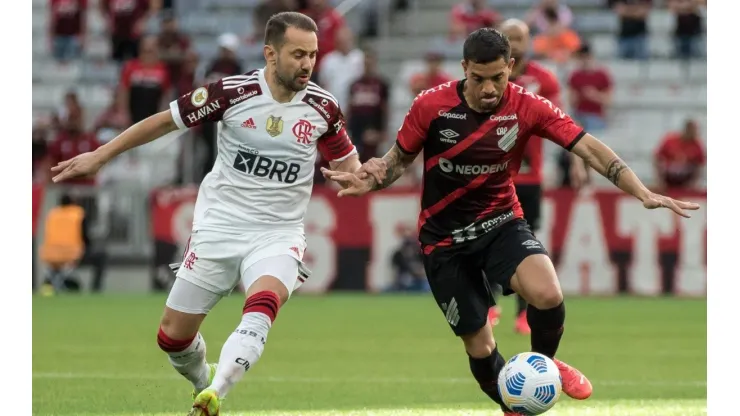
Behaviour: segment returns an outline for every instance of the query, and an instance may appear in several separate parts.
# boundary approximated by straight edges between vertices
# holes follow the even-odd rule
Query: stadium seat
[[[82,68],[82,75],[85,80],[92,84],[114,85],[118,82],[120,75],[120,68],[114,62],[96,63],[86,62]]]
[[[88,12],[87,17],[87,25],[88,35],[95,35],[103,37],[106,33],[106,27],[107,25],[105,19],[98,9],[93,9]]]
[[[675,61],[657,60],[654,59],[647,63],[649,80],[657,82],[666,81],[675,82],[681,80],[684,76],[686,69],[681,65]]]
[[[209,8],[214,9],[228,8],[229,9],[253,9],[262,2],[260,0],[202,0]]]
[[[32,80],[46,83],[52,83],[67,86],[74,85],[78,83],[81,77],[81,63],[77,62],[70,63],[66,65],[61,65],[52,60],[36,60],[32,66]]]
[[[111,55],[111,48],[110,41],[106,38],[98,37],[88,39],[84,53],[87,58],[101,60],[105,59],[109,59]]]
[[[588,32],[590,33],[597,32],[601,33],[606,32],[617,32],[619,24],[617,16],[608,10],[600,10],[596,12],[583,12],[577,15],[574,22],[574,29],[580,32]]]
[[[411,11],[401,14],[396,14],[396,17],[392,18],[392,29],[394,33],[400,34],[423,35],[431,35],[438,34],[441,28],[448,28],[450,19],[448,11],[431,9],[421,8],[416,11]]]
[[[674,44],[672,36],[667,34],[654,34],[650,36],[649,43],[649,49],[653,57],[668,58],[674,55]]]
[[[595,35],[590,38],[591,45],[594,56],[600,59],[605,59],[614,58],[617,54],[617,41],[615,35],[611,34],[604,34],[600,35]]]
[[[42,8],[38,9],[33,9],[32,14],[32,30],[33,36],[41,35],[43,36],[48,33],[48,12],[46,8]]]
[[[672,33],[675,23],[675,16],[670,11],[658,9],[659,10],[652,10],[648,16],[648,29],[651,34],[655,34],[664,35]]]
[[[602,63],[614,79],[616,83],[627,82],[634,82],[645,78],[647,70],[643,64],[634,61],[618,60],[602,61]]]

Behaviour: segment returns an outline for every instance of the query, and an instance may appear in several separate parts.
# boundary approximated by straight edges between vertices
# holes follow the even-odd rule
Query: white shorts
[[[301,266],[299,262],[291,256],[285,254],[261,259],[246,269],[242,276],[245,290],[261,276],[268,275],[278,278],[288,289],[289,295],[303,283],[310,273],[306,268]],[[188,314],[207,314],[226,294],[222,292],[215,292],[201,284],[186,279],[178,277],[173,285],[166,302],[169,308]]]
[[[239,235],[200,230],[193,233],[177,273],[178,279],[183,279],[217,294],[225,295],[231,292],[240,281],[246,291],[259,276],[249,269],[264,259],[279,257],[283,260],[260,265],[263,273],[277,277],[283,282],[290,293],[298,287],[309,273],[301,260],[306,248],[306,240],[302,232],[284,230],[256,231]],[[299,273],[306,276],[299,280]]]

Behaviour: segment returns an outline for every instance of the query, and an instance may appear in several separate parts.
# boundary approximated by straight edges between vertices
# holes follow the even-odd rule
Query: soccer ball
[[[498,376],[498,389],[504,404],[514,412],[526,415],[539,415],[551,409],[559,399],[562,389],[562,381],[559,370],[554,362],[548,357],[538,353],[526,352],[513,356],[505,365]]]

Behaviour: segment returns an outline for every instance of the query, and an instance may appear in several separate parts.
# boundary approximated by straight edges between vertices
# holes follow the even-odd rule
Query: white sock
[[[168,352],[169,360],[173,367],[177,371],[193,384],[196,390],[202,390],[208,386],[208,379],[210,370],[206,360],[206,344],[204,339],[199,332],[189,346],[184,350],[177,352]]]
[[[242,316],[242,320],[236,330],[232,333],[224,344],[222,349],[216,374],[212,384],[207,388],[215,389],[221,398],[225,397],[233,386],[242,378],[247,370],[255,365],[263,352],[268,332],[271,327],[272,321],[266,314],[259,312],[248,312]]]

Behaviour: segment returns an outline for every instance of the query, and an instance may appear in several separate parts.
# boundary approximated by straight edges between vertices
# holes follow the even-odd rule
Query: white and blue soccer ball
[[[562,389],[562,381],[560,372],[553,360],[542,354],[531,352],[525,352],[513,356],[505,365],[499,374],[498,383],[499,392],[504,404],[514,412],[526,415],[539,415],[551,409],[556,403],[560,397]]]

